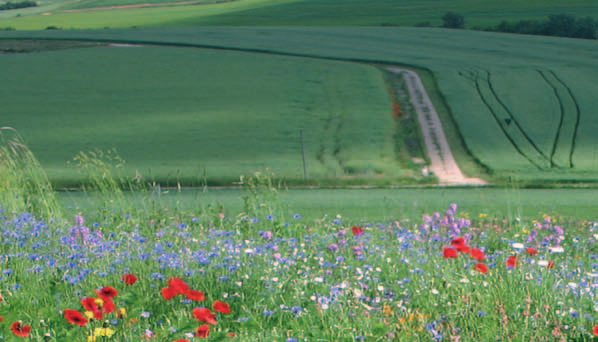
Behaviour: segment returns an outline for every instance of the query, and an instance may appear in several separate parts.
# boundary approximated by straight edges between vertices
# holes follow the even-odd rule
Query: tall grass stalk
[[[60,205],[53,191],[51,183],[35,157],[16,130],[10,127],[0,127],[0,206],[11,212],[30,212],[45,218],[60,218],[62,214]]]

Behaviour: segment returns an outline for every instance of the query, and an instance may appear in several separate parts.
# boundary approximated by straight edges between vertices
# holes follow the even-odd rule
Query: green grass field
[[[595,116],[591,115],[597,100],[591,91],[596,75],[597,42],[582,40],[434,29],[402,28],[221,28],[142,29],[123,31],[5,32],[4,37],[45,37],[167,43],[315,57],[377,63],[396,63],[412,65],[430,70],[431,74],[426,77],[428,86],[438,86],[435,101],[450,133],[457,127],[461,136],[453,134],[449,137],[453,146],[464,143],[465,148],[457,153],[458,162],[468,161],[467,151],[497,179],[513,177],[527,181],[534,180],[594,181],[598,166],[595,135],[592,128],[597,125]]]
[[[148,180],[168,184],[199,185],[205,178],[212,184],[233,184],[241,175],[267,169],[290,182],[303,181],[301,130],[303,134],[308,181],[352,182],[353,178],[384,179],[390,181],[410,174],[395,157],[393,134],[395,127],[392,117],[391,102],[380,70],[362,64],[249,53],[199,49],[158,47],[109,47],[105,46],[28,54],[8,54],[0,56],[2,71],[7,87],[0,91],[3,102],[2,126],[11,126],[20,133],[56,185],[72,185],[85,182],[74,164],[66,165],[81,151],[116,149],[125,162],[123,173],[129,179],[138,172]]]
[[[156,1],[126,0],[96,0],[87,2],[55,1],[40,2],[42,6],[38,8],[0,13],[0,27],[12,27],[18,29],[43,29],[49,26],[68,28],[99,28],[110,27],[114,28],[195,25],[301,26],[346,26],[363,25],[368,26],[391,25],[410,26],[422,23],[438,26],[442,24],[441,17],[448,11],[458,12],[466,16],[466,27],[491,27],[503,20],[515,21],[522,20],[541,20],[552,14],[566,13],[582,17],[589,16],[598,17],[598,5],[592,0],[573,0],[565,2],[554,0],[511,0],[498,2],[490,0],[429,0],[425,1],[413,0],[390,1],[386,0],[352,0],[348,1],[330,0],[286,0],[282,1],[262,0],[240,0],[215,4],[200,2],[185,6],[172,6],[175,1],[162,1],[166,6],[157,8],[134,8],[105,11],[95,11],[68,13],[64,10],[104,6],[124,5],[138,3],[152,3]]]
[[[482,213],[497,217],[522,218],[537,218],[546,215],[558,217],[593,217],[598,203],[594,189],[520,189],[507,187],[503,189],[439,189],[435,188],[409,189],[278,189],[278,196],[281,203],[291,210],[289,216],[299,212],[305,220],[314,221],[327,217],[334,218],[338,215],[347,222],[356,223],[365,221],[382,222],[395,218],[418,218],[423,214],[438,210],[451,203],[459,203],[472,218]],[[248,193],[241,189],[207,189],[177,191],[176,189],[163,190],[160,196],[160,203],[171,212],[197,210],[209,211],[209,208],[224,208],[226,215],[233,215],[244,210],[244,198]],[[72,214],[94,211],[101,206],[101,200],[93,193],[71,192],[63,192],[57,194],[63,206]],[[132,193],[127,196],[132,211],[144,207],[144,195]]]

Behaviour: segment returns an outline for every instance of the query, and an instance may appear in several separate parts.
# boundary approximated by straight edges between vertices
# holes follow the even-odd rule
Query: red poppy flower
[[[188,290],[186,294],[186,298],[192,300],[197,301],[201,301],[205,299],[205,295],[202,291],[196,290]]]
[[[189,285],[184,281],[180,278],[176,277],[170,277],[168,281],[168,287],[169,287],[176,291],[177,294],[185,294],[189,289]]]
[[[161,289],[161,293],[163,297],[165,300],[169,300],[176,296],[178,294],[176,290],[170,287],[166,287]]]
[[[124,282],[124,283],[128,285],[132,285],[136,283],[138,279],[136,275],[135,274],[127,273],[129,274],[124,274],[121,278]]]
[[[476,263],[475,266],[475,270],[476,270],[482,273],[486,274],[488,271],[488,266],[486,264],[482,263]]]
[[[212,312],[211,311],[211,310],[207,308],[203,307],[201,307],[193,309],[192,313],[195,318],[199,321],[201,322],[205,322],[211,324],[215,324],[218,322],[215,320],[216,314]]]
[[[463,237],[456,237],[452,239],[451,240],[451,245],[455,247],[466,244],[465,242],[465,238]]]
[[[598,325],[595,325],[592,330],[594,334],[594,335],[598,335]]]
[[[455,248],[443,246],[443,258],[456,258],[458,257],[458,253],[456,249]]]
[[[81,299],[81,303],[85,310],[94,312],[99,310],[97,305],[96,302],[96,298],[90,297],[85,297]]]
[[[106,286],[96,291],[99,297],[103,299],[108,298],[112,299],[113,298],[114,298],[118,295],[118,291],[113,287],[109,286]]]
[[[17,321],[12,323],[10,328],[13,333],[17,336],[26,337],[28,337],[31,329],[31,326],[22,324],[22,322],[21,321]]]
[[[209,334],[210,328],[210,326],[206,324],[203,324],[197,328],[194,334],[196,336],[202,338],[207,338]]]
[[[364,229],[361,227],[357,226],[353,226],[351,229],[352,233],[357,236],[359,236],[363,234],[364,233]]]
[[[526,250],[528,254],[533,256],[537,254],[538,253],[536,248],[532,247],[528,247],[527,249],[526,247]]]
[[[470,253],[471,251],[471,249],[469,245],[463,244],[464,245],[459,245],[455,246],[458,252],[465,253]]]
[[[0,316],[0,322],[3,322],[4,320],[4,316]]]
[[[86,326],[84,325],[88,322],[88,318],[84,317],[82,313],[76,310],[70,309],[65,309],[63,312],[64,316],[68,321],[68,322],[72,324],[76,324],[82,326]]]
[[[481,249],[477,248],[473,248],[472,250],[471,248],[470,254],[472,258],[477,260],[479,261],[483,261],[485,257],[485,255],[483,251]]]
[[[104,301],[102,308],[102,311],[105,313],[109,313],[113,312],[116,308],[116,307],[112,299],[108,298],[105,298]]]
[[[218,312],[226,314],[229,314],[231,311],[230,307],[227,303],[217,300],[213,302],[213,309]]]
[[[178,339],[171,342],[192,342],[189,340],[184,338],[180,338],[182,339]]]
[[[516,267],[517,265],[517,255],[512,255],[508,257],[506,261],[506,265],[509,267]]]

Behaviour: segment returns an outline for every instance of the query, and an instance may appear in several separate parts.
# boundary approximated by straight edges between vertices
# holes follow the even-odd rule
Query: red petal
[[[479,261],[483,261],[485,257],[485,255],[483,251],[481,249],[477,248],[473,248],[471,251],[471,257]]]
[[[187,299],[193,300],[196,301],[201,301],[205,299],[205,295],[202,291],[196,290],[188,290],[186,294]]]
[[[361,227],[357,226],[353,226],[351,229],[353,234],[358,236],[363,234],[364,233],[364,229]]]
[[[125,274],[121,277],[124,282],[128,285],[132,285],[136,283],[138,279],[136,275],[135,274],[127,273],[129,274]]]
[[[113,287],[109,286],[106,286],[96,291],[99,296],[103,299],[108,298],[113,298],[117,296],[118,295],[118,291]]]
[[[192,313],[193,315],[198,321],[212,324],[216,324],[217,322],[215,319],[215,315],[210,309],[203,307],[199,307],[201,308],[197,308],[193,309]]]
[[[173,289],[178,293],[176,294],[185,294],[189,289],[189,285],[184,281],[180,278],[176,277],[171,277],[168,281],[168,287],[172,288]]]
[[[166,287],[161,289],[161,293],[163,297],[165,300],[169,300],[176,296],[178,293],[176,290],[170,287]]]
[[[96,298],[90,297],[85,297],[81,299],[81,303],[85,310],[90,311],[97,311],[98,309],[98,307],[96,303],[95,302]]]
[[[480,272],[485,274],[486,273],[488,272],[488,268],[486,264],[482,263],[478,263],[475,265],[475,269]]]
[[[443,246],[443,258],[457,258],[458,254],[457,250],[455,248]]]
[[[196,329],[195,336],[202,338],[204,338],[208,337],[210,329],[210,326],[206,324],[203,324]]]
[[[465,243],[465,238],[463,237],[456,237],[451,240],[451,245],[456,247],[460,245],[464,245]]]
[[[215,311],[222,313],[227,314],[231,312],[230,306],[227,303],[217,300],[213,303],[213,307]]]
[[[76,310],[70,309],[65,309],[63,312],[65,318],[72,324],[76,324],[82,326],[83,326],[88,322],[87,318],[83,316],[83,314]]]

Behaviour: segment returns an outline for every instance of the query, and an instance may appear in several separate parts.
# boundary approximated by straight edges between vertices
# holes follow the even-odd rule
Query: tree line
[[[590,39],[598,39],[598,20],[591,17],[576,18],[576,16],[567,14],[555,14],[550,16],[545,20],[523,20],[515,22],[502,21],[498,25],[488,28],[474,27],[473,30],[479,30],[500,32],[563,37]],[[465,19],[462,15],[452,12],[448,12],[442,18],[444,28],[465,28]]]
[[[10,2],[10,1],[3,4],[0,4],[0,11],[6,10],[21,9],[21,8],[34,7],[38,6],[37,2],[29,0],[24,0],[26,1],[18,2]]]

